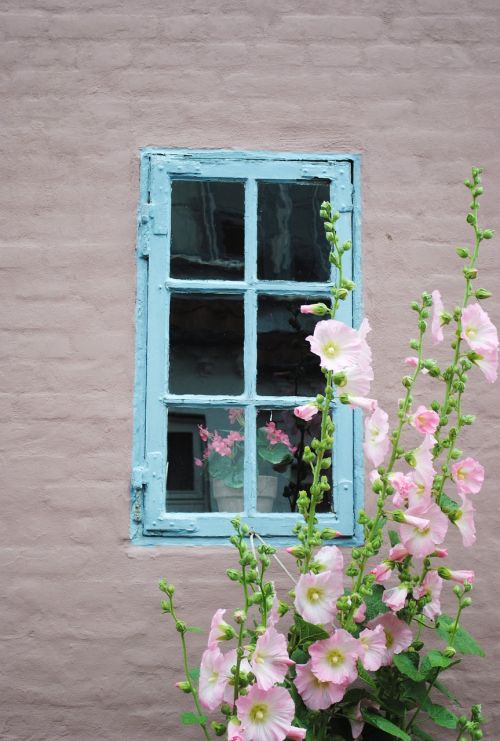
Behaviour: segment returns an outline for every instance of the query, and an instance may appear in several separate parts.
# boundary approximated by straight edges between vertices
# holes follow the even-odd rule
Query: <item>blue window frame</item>
[[[278,544],[285,544],[299,515],[291,511],[267,512],[259,502],[257,441],[259,420],[269,420],[310,399],[314,394],[281,389],[257,381],[258,347],[265,330],[265,317],[290,296],[305,302],[330,295],[331,267],[321,281],[296,266],[279,273],[284,254],[275,255],[270,270],[264,264],[277,242],[266,241],[266,228],[286,231],[296,193],[327,195],[341,215],[337,225],[340,241],[352,240],[344,275],[355,280],[359,289],[342,304],[339,319],[357,328],[361,320],[360,289],[360,163],[358,155],[306,154],[145,148],[141,154],[140,192],[137,247],[136,367],[131,514],[131,538],[143,545],[224,543],[231,531],[232,512],[214,511],[213,493],[200,484],[203,471],[180,465],[198,454],[196,428],[211,419],[220,420],[221,410],[243,410],[240,418],[244,437],[244,476],[242,516],[258,533]],[[352,545],[362,540],[355,516],[362,502],[361,413],[339,404],[333,408],[338,427],[333,452],[332,506],[319,515],[322,525],[342,532],[338,542]],[[202,211],[201,200],[210,210],[210,239],[201,239],[198,254],[182,254],[177,243],[195,239],[190,217]],[[209,333],[208,326],[231,325],[221,330],[228,343],[209,350],[183,346],[183,336],[203,337]],[[177,469],[189,470],[188,483],[169,480],[169,445],[175,437]],[[229,234],[230,251],[221,249],[214,258],[211,249],[222,233]],[[221,362],[232,363],[231,379],[224,388],[226,373],[216,371]],[[215,218],[217,199],[221,198],[232,202]],[[280,208],[268,203],[278,192]],[[312,190],[293,190],[299,186],[314,186]],[[281,210],[289,218],[280,224]],[[190,371],[201,367],[201,377]],[[272,347],[265,357],[272,357]]]

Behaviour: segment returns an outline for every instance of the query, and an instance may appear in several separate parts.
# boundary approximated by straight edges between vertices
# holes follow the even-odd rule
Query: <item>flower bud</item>
[[[406,388],[410,388],[412,384],[412,377],[410,376],[404,376],[402,380],[402,385]]]
[[[477,221],[476,216],[472,213],[468,213],[466,219],[467,223],[472,224],[470,225],[475,225]]]
[[[226,570],[227,575],[230,580],[236,582],[236,581],[240,581],[241,576],[240,572],[234,569],[231,568]]]
[[[289,554],[296,558],[300,559],[304,559],[307,554],[307,549],[300,545],[295,545],[285,549]]]
[[[339,288],[336,292],[337,297],[341,300],[345,300],[348,296],[349,295],[349,291],[345,288]]]
[[[346,385],[347,383],[347,376],[345,372],[341,371],[337,372],[333,375],[333,381],[336,386],[342,387]]]
[[[481,300],[487,299],[491,297],[492,296],[492,292],[488,291],[489,290],[482,288],[480,288],[475,291],[475,295],[476,299]]]
[[[183,692],[187,694],[190,694],[192,690],[189,682],[184,680],[185,681],[180,681],[175,684],[175,686]]]
[[[464,259],[470,258],[470,254],[468,249],[464,247],[456,247],[456,252],[458,256]]]
[[[463,273],[466,279],[471,280],[476,278],[478,273],[478,272],[477,268],[464,268]]]
[[[161,604],[162,611],[165,613],[170,613],[171,611],[169,603],[165,600],[162,600],[160,604]]]
[[[317,304],[303,305],[300,306],[300,312],[303,314],[310,314],[318,316],[323,316],[329,312],[328,307],[323,303],[315,303]]]
[[[490,229],[484,229],[482,233],[483,239],[489,239],[493,238],[494,234],[494,230]]]
[[[237,624],[243,624],[246,620],[246,612],[242,609],[238,609],[240,610],[236,610],[233,614],[233,618]]]
[[[442,652],[444,657],[448,658],[452,658],[456,655],[456,651],[452,646],[448,646]]]
[[[326,528],[321,531],[320,536],[322,540],[331,540],[336,538],[342,536],[342,532],[335,530],[331,528]]]
[[[467,597],[462,600],[462,605],[465,609],[465,607],[469,607],[472,603],[472,599],[469,597]]]
[[[211,723],[211,727],[217,737],[219,737],[223,736],[226,732],[227,728],[225,724],[216,721],[212,721]]]
[[[180,620],[177,620],[175,624],[176,629],[178,633],[184,634],[187,630],[187,626],[185,622]]]

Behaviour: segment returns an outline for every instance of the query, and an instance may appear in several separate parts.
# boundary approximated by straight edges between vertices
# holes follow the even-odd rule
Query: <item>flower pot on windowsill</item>
[[[219,512],[242,512],[244,507],[243,494],[243,488],[239,488],[227,486],[222,480],[213,479],[213,491]],[[276,476],[268,475],[259,475],[257,481],[257,508],[259,512],[272,512],[277,493],[277,488],[278,480]]]

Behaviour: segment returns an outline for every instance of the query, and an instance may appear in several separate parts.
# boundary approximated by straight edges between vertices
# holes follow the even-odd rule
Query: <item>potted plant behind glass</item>
[[[201,425],[198,427],[201,440],[206,444],[202,459],[196,458],[194,463],[198,466],[206,465],[209,475],[213,480],[213,492],[219,511],[232,512],[242,512],[244,505],[243,493],[244,477],[244,445],[245,441],[244,430],[244,410],[240,408],[229,408],[228,415],[230,429],[210,431]],[[292,462],[295,451],[287,434],[278,428],[275,422],[271,420],[257,430],[257,456],[272,466],[278,465],[282,466]],[[277,492],[277,476],[270,474],[259,474],[257,478],[257,492],[260,512],[272,512]]]

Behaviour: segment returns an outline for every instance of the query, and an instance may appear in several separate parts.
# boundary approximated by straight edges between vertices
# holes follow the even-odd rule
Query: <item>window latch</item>
[[[137,466],[132,469],[131,487],[134,494],[133,513],[133,521],[139,523],[143,520],[143,501],[144,487],[146,486],[148,477],[148,469],[144,466]]]

